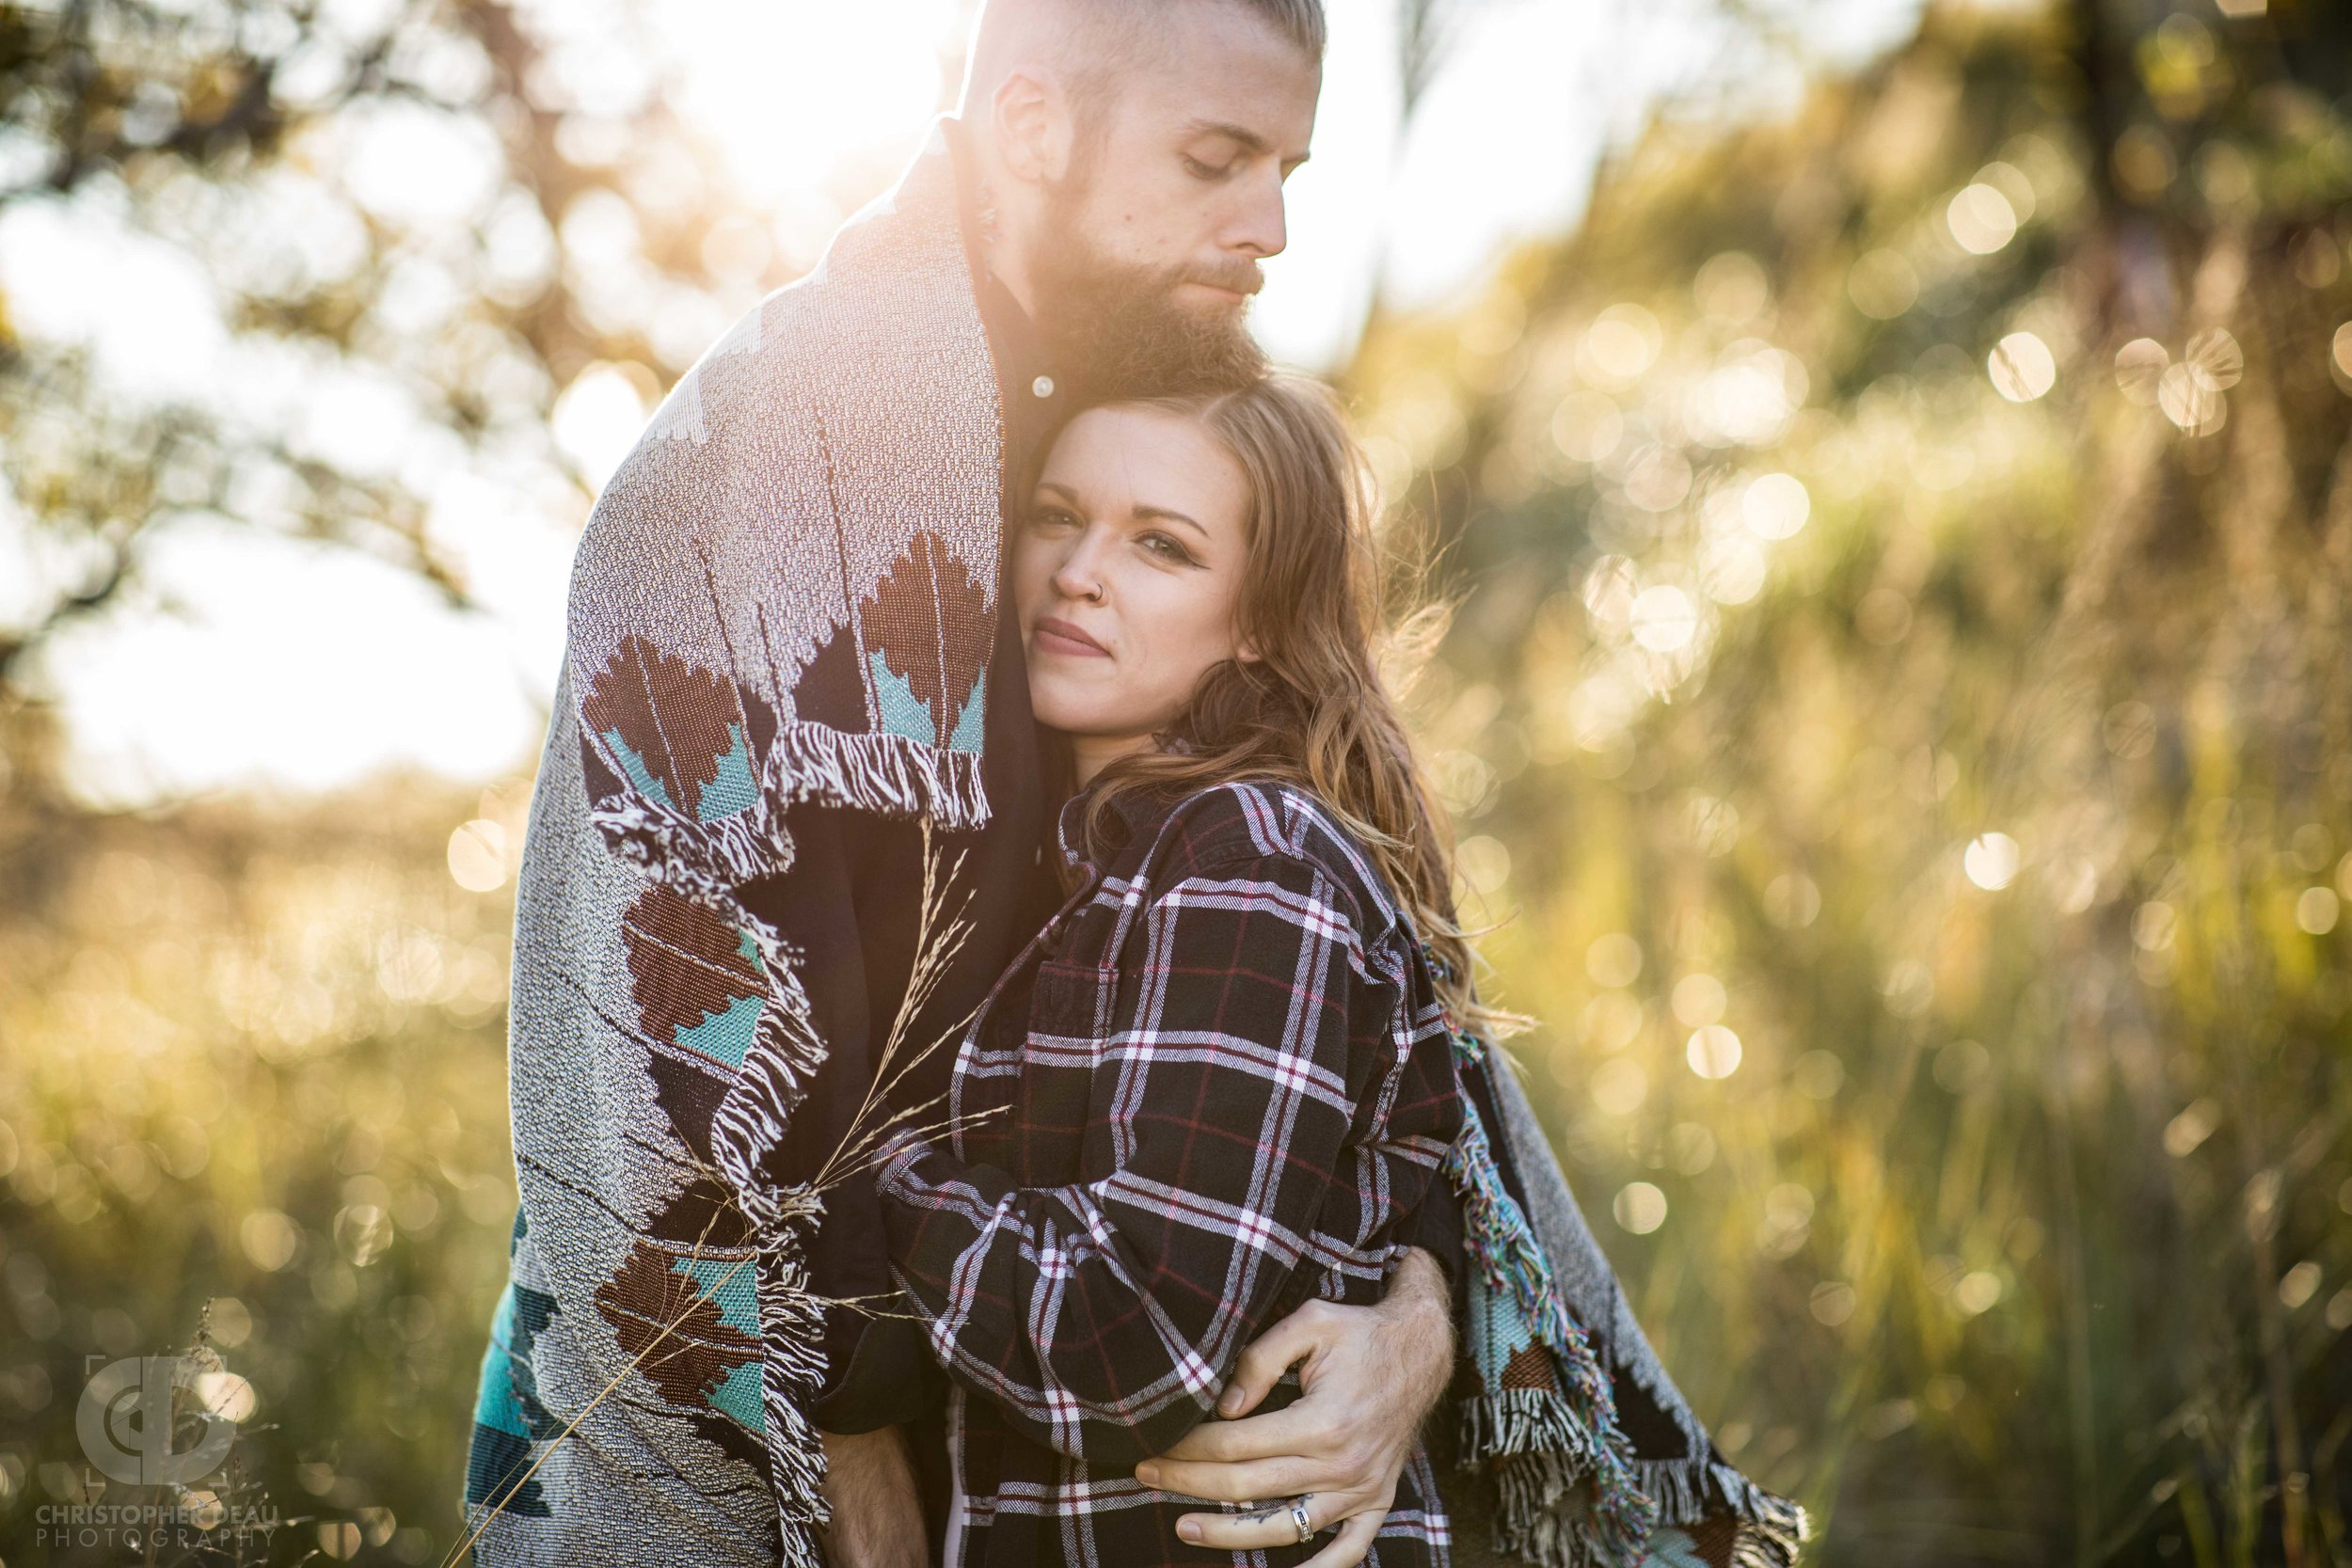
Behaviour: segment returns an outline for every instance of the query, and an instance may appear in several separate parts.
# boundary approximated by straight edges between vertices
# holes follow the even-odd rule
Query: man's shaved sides
[[[1166,56],[1168,14],[1174,5],[1218,5],[1253,17],[1320,65],[1328,35],[1322,0],[986,0],[975,35],[963,87],[961,113],[968,119],[978,116],[987,98],[1014,71],[1043,67],[1055,72],[1080,123],[1098,130],[1120,79]]]

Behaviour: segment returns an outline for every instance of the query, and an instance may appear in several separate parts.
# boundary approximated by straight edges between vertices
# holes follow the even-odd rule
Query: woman
[[[1011,576],[1037,719],[1065,743],[1074,795],[1059,819],[1071,898],[1002,980],[965,1035],[955,1071],[951,1138],[902,1134],[880,1179],[902,1284],[958,1388],[950,1431],[957,1481],[950,1563],[1210,1561],[1177,1536],[1177,1516],[1200,1506],[1140,1486],[1132,1469],[1205,1418],[1249,1339],[1306,1299],[1375,1302],[1461,1125],[1446,988],[1423,942],[1460,951],[1442,909],[1448,867],[1407,743],[1375,666],[1375,577],[1359,461],[1328,393],[1307,382],[1273,378],[1221,396],[1097,407],[1076,417],[1047,454],[1027,522],[1012,542]],[[1373,1549],[1381,1563],[1443,1562],[1445,1532],[1428,1462],[1411,1461]],[[1307,1501],[1305,1535],[1329,1526]],[[1263,1560],[1306,1560],[1305,1544]]]
[[[1178,1520],[1200,1503],[1142,1484],[1134,1471],[1209,1415],[1248,1340],[1306,1299],[1374,1302],[1405,1247],[1406,1221],[1438,1180],[1458,1196],[1463,1253],[1455,1419],[1437,1423],[1454,1502],[1474,1524],[1461,1555],[1486,1563],[1490,1545],[1531,1564],[1778,1568],[1793,1560],[1804,1515],[1725,1464],[1657,1363],[1581,1217],[1523,1096],[1486,1044],[1500,1022],[1470,991],[1470,950],[1451,918],[1448,837],[1377,667],[1381,623],[1362,463],[1328,392],[1279,377],[1220,395],[1100,406],[1075,418],[1048,452],[1010,566],[1035,715],[1066,747],[1072,794],[1058,823],[1069,899],[993,990],[963,1036],[952,1080],[948,1135],[902,1132],[885,1148],[879,1182],[899,1283],[952,1381],[949,1564],[1440,1563],[1451,1533],[1428,1454],[1406,1460],[1389,1511],[1340,1520],[1314,1496],[1279,1501],[1269,1526],[1296,1528],[1295,1544],[1229,1554],[1188,1544]]]

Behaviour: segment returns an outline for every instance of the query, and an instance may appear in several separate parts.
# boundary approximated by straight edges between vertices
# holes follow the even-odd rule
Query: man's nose
[[[1268,160],[1263,160],[1267,166],[1246,182],[1240,196],[1241,204],[1224,236],[1227,248],[1242,251],[1260,259],[1278,255],[1286,247],[1287,238],[1284,188],[1279,170]]]

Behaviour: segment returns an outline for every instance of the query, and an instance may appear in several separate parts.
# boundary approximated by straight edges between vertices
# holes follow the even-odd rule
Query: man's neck
[[[986,218],[981,229],[981,262],[1034,325],[1041,319],[1034,241],[1029,226],[1013,214],[1006,211],[997,199],[1003,182],[986,174],[986,160],[980,157],[974,162],[980,172],[977,196]]]
[[[1004,286],[1007,292],[1032,323],[1037,322],[1039,313],[1029,269],[1023,255],[1014,247],[1009,239],[999,239],[983,258],[984,263]]]
[[[979,216],[975,228],[976,262],[993,277],[1033,323],[1039,317],[1029,233],[1025,226],[999,205],[999,194],[1007,187],[978,128],[967,120],[952,119],[951,140],[956,149],[958,173],[968,204]]]

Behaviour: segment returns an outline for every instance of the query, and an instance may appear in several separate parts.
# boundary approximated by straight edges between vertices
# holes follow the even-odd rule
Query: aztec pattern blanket
[[[803,1250],[820,1196],[769,1174],[793,1111],[823,1057],[790,945],[744,902],[743,889],[792,866],[785,808],[807,800],[965,828],[988,819],[980,757],[994,621],[1002,451],[997,387],[960,234],[952,158],[936,132],[894,191],[843,228],[814,274],[761,301],[677,384],[596,504],[574,567],[566,661],[537,783],[518,892],[509,1073],[520,1208],[476,1406],[465,1506],[478,1562],[499,1565],[636,1561],[816,1568],[823,1451],[806,1413],[822,1380],[820,1314]],[[1696,1537],[1716,1530],[1744,1563],[1786,1562],[1802,1518],[1724,1464],[1647,1347],[1511,1074],[1467,1071],[1487,1145],[1456,1165],[1477,1264],[1482,1389],[1464,1418],[1470,1453],[1502,1478],[1504,1546],[1538,1565],[1727,1562]]]
[[[742,900],[744,886],[791,867],[784,808],[805,799],[966,828],[987,819],[979,755],[996,610],[1000,443],[998,391],[960,233],[953,163],[938,131],[894,191],[840,230],[817,271],[753,309],[675,388],[596,505],[573,569],[566,660],[532,812],[518,900],[511,1044],[512,1114],[521,1207],[476,1414],[467,1507],[483,1563],[817,1563],[822,1451],[806,1414],[822,1381],[821,1304],[809,1288],[803,1243],[821,1199],[767,1174],[825,1047],[812,1029],[794,952]]]

